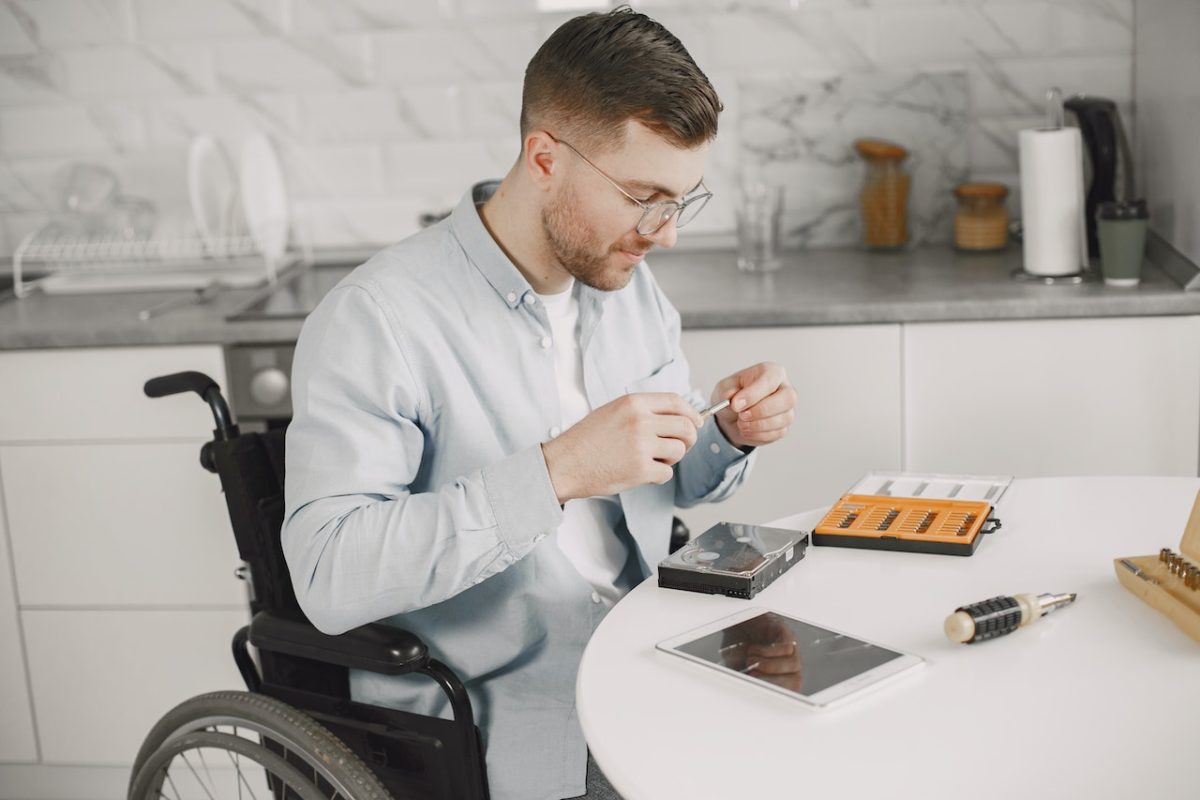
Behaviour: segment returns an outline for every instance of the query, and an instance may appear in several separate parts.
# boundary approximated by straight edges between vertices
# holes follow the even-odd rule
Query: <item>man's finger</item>
[[[695,427],[699,427],[702,421],[697,411],[678,393],[663,392],[661,393],[643,393],[636,395],[644,399],[650,411],[657,414],[673,414],[685,417],[692,422]]]
[[[792,410],[795,405],[795,392],[790,386],[780,386],[778,389],[751,407],[745,409],[738,414],[739,420],[754,420],[774,416]]]
[[[789,427],[795,420],[795,413],[791,408],[782,413],[763,418],[738,418],[738,431],[750,433],[758,433],[776,430]],[[758,406],[751,411],[757,412]]]
[[[668,465],[673,465],[681,460],[686,453],[688,448],[686,444],[679,439],[673,438],[660,438],[656,440],[652,450],[655,460]]]
[[[681,416],[666,414],[661,414],[655,416],[654,425],[654,430],[657,436],[682,441],[688,450],[697,442],[698,429],[691,421]]]
[[[776,365],[759,365],[739,373],[740,381],[745,385],[732,396],[731,406],[735,412],[740,412],[755,405],[775,392],[787,381],[784,371]]]

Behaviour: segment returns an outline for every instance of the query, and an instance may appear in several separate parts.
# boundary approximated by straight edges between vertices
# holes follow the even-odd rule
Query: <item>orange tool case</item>
[[[837,501],[813,529],[812,540],[815,545],[969,556],[975,552],[985,535],[998,529],[1001,521],[993,515],[994,505],[1010,482],[1011,478],[905,473],[870,473]]]

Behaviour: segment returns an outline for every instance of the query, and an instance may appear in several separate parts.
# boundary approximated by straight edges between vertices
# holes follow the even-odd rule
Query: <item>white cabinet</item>
[[[229,651],[233,633],[249,621],[248,608],[237,610],[35,610],[22,612],[44,764],[131,765],[146,734],[157,720],[173,706],[203,692],[245,688]]]
[[[760,449],[756,465],[747,483],[728,501],[678,511],[695,536],[719,521],[761,523],[831,502],[869,469],[899,469],[901,462],[900,326],[896,325],[857,325],[796,328],[765,328],[683,331],[682,345],[690,364],[692,385],[707,395],[719,380],[743,368],[766,360],[782,364],[798,394],[797,419],[785,439]]]
[[[0,446],[0,464],[7,496],[11,539],[21,601],[24,606],[244,605],[243,585],[230,577],[239,560],[218,478],[202,469],[199,462],[200,442],[148,442],[21,445]],[[194,395],[189,400],[202,406]]]
[[[103,348],[0,352],[0,386],[6,387],[0,410],[0,442],[106,440],[139,440],[173,438],[208,438],[213,427],[208,407],[194,394],[168,399],[150,399],[143,394],[143,384],[150,378],[175,372],[194,370],[206,373],[224,387],[225,376],[223,356],[219,346]]]
[[[29,693],[24,651],[22,647],[22,632],[18,615],[12,567],[9,557],[9,545],[5,524],[4,505],[0,497],[0,722],[0,762],[33,762],[38,758]],[[0,481],[4,474],[0,470]]]
[[[219,346],[55,350],[0,353],[0,382],[6,393],[0,408],[0,469],[7,524],[0,581],[0,761],[38,761],[53,786],[59,781],[49,764],[129,766],[151,724],[171,706],[199,692],[242,685],[228,649],[231,636],[248,618],[243,585],[232,576],[239,562],[218,479],[199,466],[200,445],[211,437],[213,422],[207,405],[193,394],[153,400],[143,396],[143,383],[151,377],[184,370],[202,370],[224,387],[224,362]]]
[[[905,468],[910,470],[1005,474],[1021,477],[1076,475],[1196,475],[1200,426],[1200,317],[1159,317],[922,324],[905,325],[904,344]]]

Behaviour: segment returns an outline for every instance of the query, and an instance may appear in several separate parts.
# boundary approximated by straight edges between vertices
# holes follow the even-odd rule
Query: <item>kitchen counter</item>
[[[679,250],[652,254],[649,261],[662,288],[681,313],[683,326],[689,329],[1126,316],[1200,315],[1200,292],[1188,292],[1158,265],[1147,262],[1140,286],[1127,289],[1110,288],[1098,281],[1075,285],[1047,285],[1014,281],[1009,275],[1022,264],[1018,245],[996,254],[963,254],[946,247],[927,247],[896,253],[872,253],[844,248],[787,253],[785,265],[775,273],[752,275],[739,272],[731,250]],[[302,319],[229,321],[225,318],[243,309],[263,291],[230,289],[203,305],[184,306],[141,323],[137,312],[180,294],[160,292],[49,296],[39,293],[18,301],[10,297],[0,303],[0,349],[193,344],[282,343],[296,340]]]

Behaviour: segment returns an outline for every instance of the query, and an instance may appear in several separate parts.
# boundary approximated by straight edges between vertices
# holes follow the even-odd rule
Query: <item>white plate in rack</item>
[[[287,247],[290,223],[290,212],[283,170],[275,148],[265,134],[255,132],[244,142],[240,162],[241,199],[249,232],[272,270],[280,263]]]
[[[194,138],[189,151],[188,172],[189,199],[197,231],[210,248],[232,233],[233,221],[230,215],[237,202],[238,187],[236,175],[227,153],[220,143],[210,136],[201,134]]]

